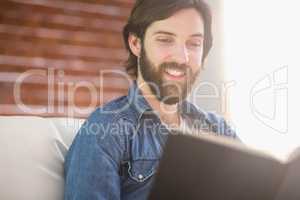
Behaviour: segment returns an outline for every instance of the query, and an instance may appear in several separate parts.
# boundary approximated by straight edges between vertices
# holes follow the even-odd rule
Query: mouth
[[[186,75],[186,72],[185,71],[181,69],[168,68],[167,67],[164,71],[170,79],[177,80],[183,79]]]

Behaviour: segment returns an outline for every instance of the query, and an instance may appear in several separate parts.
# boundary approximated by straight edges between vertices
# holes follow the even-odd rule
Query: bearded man
[[[80,129],[67,155],[65,165],[65,200],[116,200],[120,199],[129,200],[140,200],[147,199],[159,161],[162,155],[164,145],[172,129],[177,129],[194,134],[209,132],[227,137],[236,138],[236,134],[230,128],[222,117],[201,110],[185,100],[203,67],[203,64],[212,46],[211,20],[211,12],[206,3],[201,0],[137,0],[126,25],[123,31],[123,36],[129,55],[127,66],[127,71],[136,78],[129,90],[128,95],[118,98],[95,110]]]

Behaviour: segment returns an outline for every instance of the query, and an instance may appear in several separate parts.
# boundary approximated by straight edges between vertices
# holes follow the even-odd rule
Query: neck
[[[144,97],[149,104],[152,108],[153,110],[157,112],[159,116],[161,121],[166,124],[173,127],[176,126],[177,128],[180,124],[180,122],[178,108],[177,104],[169,105],[162,102],[157,99],[157,98],[152,92],[149,86],[144,80],[138,79],[137,82],[138,87],[142,93]]]

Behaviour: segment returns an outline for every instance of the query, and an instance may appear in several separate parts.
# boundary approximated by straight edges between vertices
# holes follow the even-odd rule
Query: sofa
[[[0,156],[1,160],[0,165],[0,200],[62,200],[64,188],[64,158],[71,143],[78,130],[84,121],[84,119],[64,118],[50,118],[27,116],[0,116],[0,147],[1,145]]]

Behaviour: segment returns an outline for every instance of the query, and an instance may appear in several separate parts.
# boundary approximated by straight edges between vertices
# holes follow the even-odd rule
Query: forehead
[[[193,8],[188,8],[190,9],[183,9],[177,12],[168,18],[158,21],[155,22],[150,25],[147,30],[148,36],[150,33],[150,35],[154,34],[158,31],[163,31],[172,33],[178,36],[188,36],[196,34],[199,34],[204,35],[204,22],[202,17],[198,12],[197,10]]]

